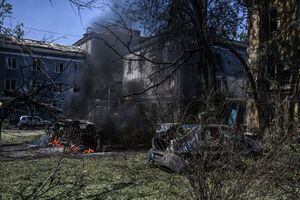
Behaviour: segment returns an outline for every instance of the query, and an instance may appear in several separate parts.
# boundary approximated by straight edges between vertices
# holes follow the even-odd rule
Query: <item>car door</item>
[[[35,116],[34,119],[34,125],[37,126],[41,126],[42,124],[42,119],[39,117]]]
[[[28,126],[32,126],[34,124],[34,120],[33,117],[27,117],[27,124]]]

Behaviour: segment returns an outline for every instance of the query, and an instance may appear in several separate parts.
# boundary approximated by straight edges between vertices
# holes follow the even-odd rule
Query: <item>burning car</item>
[[[244,135],[234,134],[233,129],[226,125],[216,124],[207,124],[203,125],[189,124],[164,123],[160,127],[156,132],[155,136],[152,140],[152,147],[149,151],[148,156],[148,163],[154,163],[175,172],[179,172],[186,167],[189,163],[187,158],[207,149],[214,153],[215,156],[220,156],[222,149],[228,148],[229,146],[236,149],[244,155],[258,155],[262,153],[262,148],[259,143],[249,137]]]
[[[51,137],[49,144],[59,147],[62,146],[69,147],[73,153],[74,152],[92,153],[96,150],[100,150],[100,132],[92,122],[84,120],[62,119],[54,124],[52,128],[50,129],[48,133]]]

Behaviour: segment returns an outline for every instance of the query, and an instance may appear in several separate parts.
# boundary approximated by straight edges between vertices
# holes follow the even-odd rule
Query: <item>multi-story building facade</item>
[[[14,97],[5,95],[5,91],[18,92],[24,94],[32,92],[36,92],[39,100],[55,107],[62,109],[64,108],[64,102],[68,96],[73,92],[76,78],[85,65],[85,53],[80,47],[74,46],[67,46],[32,40],[24,39],[20,40],[2,35],[0,41],[0,90],[1,100],[6,100]],[[21,112],[24,114],[29,114],[26,109]],[[16,118],[19,115],[15,115]]]
[[[201,97],[200,88],[198,84],[201,84],[201,71],[199,71],[199,60],[196,54],[186,62],[180,66],[160,65],[155,63],[154,56],[143,52],[143,44],[138,46],[134,54],[127,54],[127,60],[124,61],[123,78],[123,96],[130,95],[124,99],[124,103],[136,107],[140,107],[155,117],[161,117],[160,121],[179,121],[182,116],[188,109],[193,108],[192,104],[199,101]],[[229,50],[217,46],[213,48],[217,64],[216,76],[218,93],[225,98],[231,98],[244,103],[246,80],[245,74],[240,62]],[[159,50],[154,54],[160,57],[159,62],[171,62],[177,59],[174,53],[174,48],[168,46]],[[246,59],[246,51],[247,45],[242,42],[234,42],[233,45],[238,52]],[[136,55],[143,55],[150,60],[146,60]],[[156,87],[151,87],[157,84],[160,84]],[[148,88],[152,88],[144,92],[142,92]],[[153,62],[149,61],[153,58]],[[189,112],[194,113],[190,109]]]
[[[79,46],[86,52],[88,69],[85,78],[86,83],[88,83],[88,88],[84,88],[82,95],[85,99],[85,101],[88,105],[87,111],[89,120],[100,121],[106,118],[109,113],[113,112],[113,110],[121,104],[122,96],[123,65],[123,58],[128,52],[131,47],[135,44],[137,40],[141,38],[139,31],[127,32],[114,31],[112,32],[106,31],[96,32],[87,30],[87,33],[78,41],[73,44]]]
[[[118,37],[124,42],[131,40],[130,49],[133,53],[128,53],[128,49],[111,34],[90,32],[72,46],[66,46],[31,40],[15,40],[7,38],[1,42],[0,51],[0,77],[1,99],[12,98],[4,95],[5,90],[12,91],[29,92],[38,90],[48,85],[50,86],[40,91],[40,99],[58,108],[64,109],[64,104],[73,104],[72,99],[84,99],[84,101],[79,101],[80,105],[74,104],[71,108],[77,117],[83,109],[88,118],[94,121],[98,121],[105,118],[121,105],[137,107],[141,112],[150,113],[155,116],[162,113],[171,118],[163,120],[177,121],[181,113],[185,111],[190,103],[199,99],[199,83],[201,79],[197,55],[192,57],[177,70],[172,73],[172,68],[163,69],[163,65],[156,65],[137,56],[140,52],[142,47],[150,44],[146,38],[142,38],[137,32],[133,35],[119,33]],[[243,101],[245,90],[245,74],[238,60],[228,50],[218,47],[213,47],[217,63],[216,75],[218,92],[225,97]],[[174,49],[170,46],[155,52],[162,60],[169,61],[176,57]],[[124,95],[138,92],[152,85],[166,79],[163,83],[140,95],[123,98]],[[234,42],[234,46],[239,53],[245,57],[246,44],[241,42]],[[161,71],[153,76],[157,69]],[[149,53],[154,50],[151,46]],[[171,73],[171,77],[165,77]],[[144,55],[150,57],[154,55]]]

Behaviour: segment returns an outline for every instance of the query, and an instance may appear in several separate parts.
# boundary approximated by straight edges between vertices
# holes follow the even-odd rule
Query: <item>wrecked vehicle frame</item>
[[[179,172],[189,165],[188,159],[208,149],[216,159],[222,154],[223,156],[225,148],[235,149],[238,152],[245,156],[251,155],[256,156],[262,154],[262,148],[257,141],[253,140],[250,136],[248,136],[234,132],[234,129],[226,125],[218,124],[207,124],[201,125],[191,124],[165,123],[156,131],[156,136],[152,139],[152,148],[149,150],[147,163],[157,164],[162,167],[175,172]]]
[[[86,120],[64,119],[59,119],[56,123],[55,122],[51,128],[49,128],[47,133],[51,139],[52,140],[58,139],[59,140],[63,143],[68,146],[76,145],[84,150],[90,148],[94,150],[99,151],[101,147],[101,130],[98,130],[94,123]]]

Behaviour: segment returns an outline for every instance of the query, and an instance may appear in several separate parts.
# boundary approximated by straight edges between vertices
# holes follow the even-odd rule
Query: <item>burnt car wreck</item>
[[[151,164],[157,164],[162,167],[175,172],[180,172],[189,165],[189,158],[200,155],[204,151],[209,150],[212,156],[216,158],[224,155],[225,149],[235,151],[244,156],[259,156],[262,152],[262,148],[259,143],[250,137],[242,134],[235,133],[233,129],[226,125],[214,124],[196,125],[192,124],[188,125],[184,125],[172,123],[166,123],[161,125],[152,141],[152,148],[149,150],[147,162]]]
[[[99,151],[100,147],[100,131],[96,128],[95,124],[89,121],[85,120],[62,119],[57,122],[49,129],[48,134],[50,137],[49,145],[70,147],[71,151],[76,152],[84,152],[87,150],[94,151]]]

